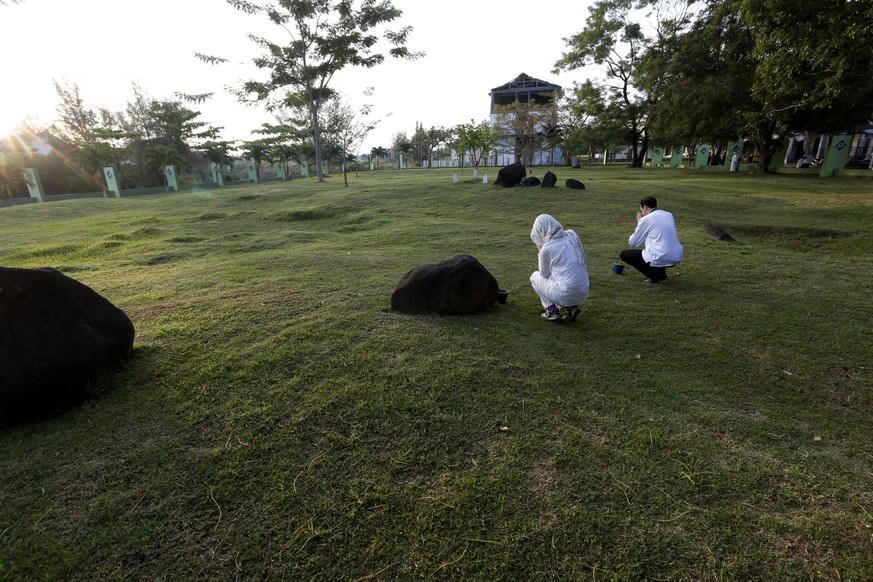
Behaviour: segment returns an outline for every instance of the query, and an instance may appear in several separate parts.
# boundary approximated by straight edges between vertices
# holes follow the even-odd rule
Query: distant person
[[[565,230],[557,220],[548,214],[541,214],[535,220],[530,236],[538,250],[538,270],[531,274],[530,280],[534,290],[538,295],[545,310],[541,317],[551,321],[560,320],[562,316],[569,321],[574,321],[580,313],[580,306],[589,296],[589,279],[584,248],[577,234],[572,230]]]
[[[621,260],[641,272],[650,283],[657,283],[667,279],[666,268],[680,262],[683,258],[683,249],[679,241],[673,216],[670,212],[658,209],[656,199],[650,196],[641,199],[640,208],[636,215],[637,225],[635,231],[629,238],[629,246],[636,247],[645,243],[644,249],[630,248],[619,253]]]

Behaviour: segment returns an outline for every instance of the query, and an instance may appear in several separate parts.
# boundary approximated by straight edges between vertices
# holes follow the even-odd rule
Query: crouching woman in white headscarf
[[[548,214],[541,214],[536,218],[531,233],[531,239],[538,248],[538,270],[531,274],[530,280],[546,311],[542,314],[543,318],[553,321],[559,320],[562,316],[571,321],[575,320],[580,311],[579,307],[589,296],[589,280],[584,249],[578,235],[572,230],[565,230],[557,220]]]

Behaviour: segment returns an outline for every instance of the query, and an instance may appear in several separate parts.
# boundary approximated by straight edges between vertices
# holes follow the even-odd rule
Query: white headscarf
[[[541,247],[548,242],[561,238],[565,236],[565,232],[561,224],[554,218],[550,215],[546,214],[541,214],[535,220],[531,233],[531,240],[537,245]]]
[[[581,241],[575,231],[571,230],[564,230],[561,224],[549,214],[541,214],[535,220],[531,233],[531,240],[541,248],[547,243],[568,237],[570,241],[570,245],[576,253],[578,261],[583,265],[587,265]]]

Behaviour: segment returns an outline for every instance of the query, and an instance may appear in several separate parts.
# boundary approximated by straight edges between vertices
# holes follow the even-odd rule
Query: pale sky
[[[209,102],[187,106],[202,113],[200,119],[223,129],[224,140],[251,139],[251,131],[275,119],[261,108],[241,106],[223,87],[264,74],[250,62],[260,51],[246,36],[250,32],[280,42],[288,34],[261,15],[249,16],[234,9],[223,0],[24,0],[22,5],[0,6],[0,79],[0,136],[6,136],[27,114],[46,124],[54,121],[57,98],[52,79],[64,79],[77,84],[88,107],[122,110],[133,97],[131,83],[137,81],[149,97],[172,100],[174,91],[190,94],[216,93]],[[582,30],[588,13],[588,0],[545,0],[542,4],[528,0],[393,0],[404,15],[391,26],[410,25],[414,28],[408,42],[409,49],[426,52],[427,57],[414,62],[391,59],[373,69],[346,69],[338,73],[332,84],[353,104],[373,103],[373,119],[383,120],[359,150],[364,154],[374,146],[390,147],[392,135],[402,130],[411,136],[417,121],[425,126],[449,126],[489,118],[489,91],[523,73],[571,89],[573,82],[599,75],[593,70],[578,70],[557,75],[550,72],[567,47],[563,39]],[[197,60],[195,52],[229,58],[229,64],[211,66]],[[361,95],[366,87],[373,86],[375,94],[368,100]]]

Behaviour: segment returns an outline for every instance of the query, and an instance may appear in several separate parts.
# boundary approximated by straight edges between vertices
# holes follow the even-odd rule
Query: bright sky
[[[247,140],[262,123],[275,121],[263,108],[242,106],[224,88],[263,74],[250,62],[260,51],[246,36],[251,32],[279,42],[288,34],[262,16],[249,16],[234,9],[223,0],[150,0],[144,3],[119,0],[24,0],[21,5],[0,6],[0,56],[3,82],[0,86],[0,136],[6,136],[27,114],[46,125],[54,121],[57,102],[53,79],[76,82],[88,107],[122,110],[133,97],[131,83],[137,81],[151,98],[172,99],[175,91],[189,94],[216,93],[209,102],[187,106],[201,112],[201,120],[223,128],[224,140]],[[361,148],[362,153],[376,146],[390,147],[392,135],[402,130],[411,136],[418,121],[425,126],[449,126],[489,117],[489,91],[523,73],[565,87],[597,73],[579,70],[555,75],[550,72],[566,47],[564,39],[583,29],[590,1],[548,0],[541,4],[527,0],[393,0],[393,5],[404,12],[398,24],[414,26],[408,48],[428,54],[425,58],[414,62],[391,59],[373,69],[344,69],[331,84],[355,104],[374,103],[373,119],[383,119]],[[194,52],[229,58],[229,64],[210,66],[195,58]],[[368,101],[361,94],[370,85],[375,93]]]

